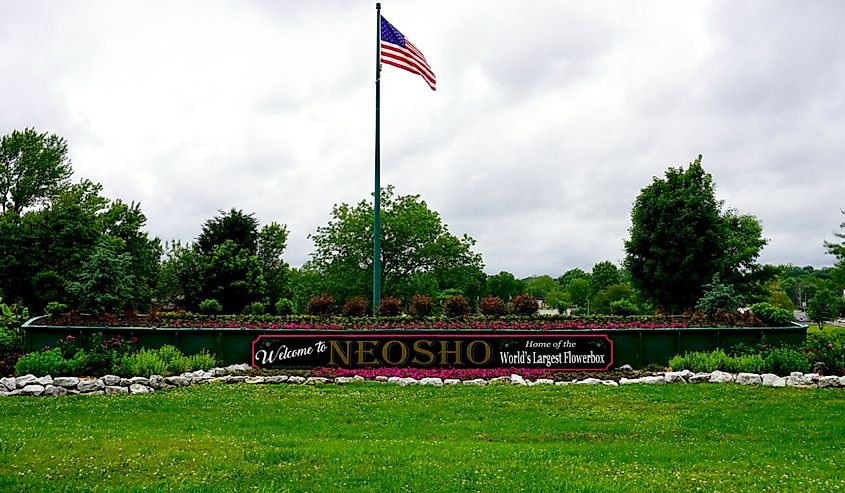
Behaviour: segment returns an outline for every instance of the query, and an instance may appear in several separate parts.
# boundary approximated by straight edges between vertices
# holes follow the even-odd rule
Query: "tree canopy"
[[[67,154],[67,145],[64,139],[52,134],[36,132],[34,128],[28,128],[22,131],[15,130],[11,133],[0,138],[0,207],[3,213],[10,211],[20,214],[27,208],[48,200],[68,185],[72,170]]]
[[[704,171],[700,155],[687,169],[670,167],[662,179],[655,177],[650,185],[644,188],[636,199],[631,214],[630,238],[625,242],[626,257],[625,264],[635,288],[657,305],[676,311],[693,307],[703,292],[703,286],[717,274],[723,279],[734,283],[753,282],[751,274],[758,272],[756,260],[767,241],[762,236],[762,226],[754,216],[737,214],[733,209],[722,213],[722,204],[716,200],[712,176]]]
[[[425,285],[439,291],[451,288],[459,289],[468,295],[467,289],[478,291],[483,287],[482,259],[480,255],[471,250],[476,241],[466,235],[458,237],[451,234],[437,212],[430,210],[419,195],[397,195],[391,185],[382,189],[381,208],[382,239],[381,244],[381,276],[383,296],[396,296],[407,299]],[[319,272],[322,278],[322,289],[341,301],[355,295],[368,296],[372,289],[373,217],[373,205],[371,200],[363,200],[356,205],[340,204],[333,207],[329,224],[317,228],[317,233],[308,236],[314,243],[315,249],[304,269]],[[460,285],[468,279],[472,281],[471,285]]]

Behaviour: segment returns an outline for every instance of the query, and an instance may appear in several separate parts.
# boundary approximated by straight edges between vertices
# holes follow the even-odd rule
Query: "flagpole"
[[[375,99],[375,159],[374,216],[374,233],[373,268],[373,314],[378,316],[378,308],[380,300],[381,281],[380,242],[381,229],[380,218],[380,71],[381,67],[380,56],[381,24],[380,3],[376,3],[377,21],[376,62]]]

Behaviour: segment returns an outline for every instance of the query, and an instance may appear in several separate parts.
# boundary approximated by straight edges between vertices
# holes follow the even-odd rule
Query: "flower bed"
[[[389,317],[348,317],[286,316],[282,317],[265,315],[206,315],[183,312],[169,312],[160,314],[117,316],[109,314],[98,317],[73,313],[54,317],[40,317],[30,321],[28,325],[41,326],[89,327],[124,327],[214,329],[315,330],[557,330],[674,329],[692,327],[764,327],[762,320],[750,315],[731,321],[740,323],[732,323],[699,317],[647,316],[603,316],[581,317],[557,316],[474,316],[455,318],[426,318],[418,319],[407,316]]]

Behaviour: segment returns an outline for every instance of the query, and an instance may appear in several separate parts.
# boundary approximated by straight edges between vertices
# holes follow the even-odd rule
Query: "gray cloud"
[[[826,265],[833,262],[821,247],[841,222],[843,180],[839,163],[845,147],[845,37],[837,24],[845,15],[842,2],[734,2],[678,3],[482,2],[478,0],[442,6],[420,1],[383,3],[383,13],[424,51],[438,76],[438,92],[432,93],[418,77],[386,67],[382,75],[382,183],[394,183],[401,194],[420,194],[456,233],[475,237],[489,272],[511,271],[518,275],[559,274],[572,267],[589,268],[600,260],[621,261],[632,202],[640,190],[669,166],[685,165],[701,152],[725,205],[759,217],[771,242],[762,253],[764,262]],[[257,1],[243,2],[147,2],[2,3],[0,90],[7,96],[0,112],[0,133],[30,125],[61,134],[69,140],[76,174],[104,183],[106,195],[142,202],[152,234],[191,241],[205,220],[232,206],[255,212],[263,222],[285,222],[291,231],[287,260],[298,266],[312,250],[307,235],[327,221],[333,203],[358,201],[372,194],[374,35],[374,5],[328,0],[295,3]]]

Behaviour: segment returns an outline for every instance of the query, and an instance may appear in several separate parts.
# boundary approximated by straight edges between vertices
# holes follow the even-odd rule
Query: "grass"
[[[840,389],[747,388],[734,385],[511,387],[398,387],[369,383],[343,386],[297,386],[205,385],[135,396],[80,396],[64,398],[0,398],[0,491],[232,491],[497,491],[654,492],[663,491],[845,491],[841,457],[845,436],[845,393]]]

